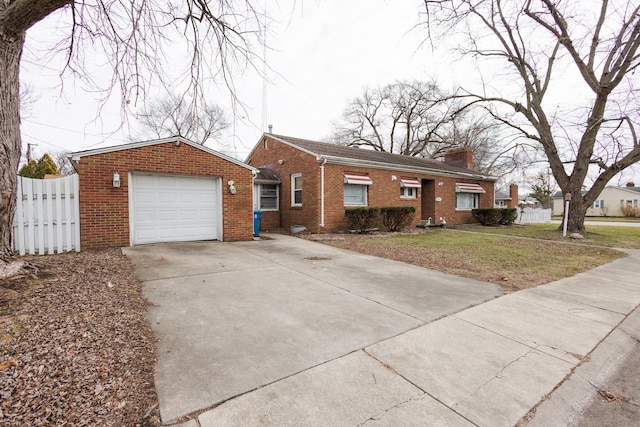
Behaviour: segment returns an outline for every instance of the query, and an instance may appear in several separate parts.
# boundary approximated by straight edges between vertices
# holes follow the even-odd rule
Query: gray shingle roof
[[[496,201],[501,200],[511,200],[511,196],[507,193],[503,191],[496,191],[495,194],[495,199]]]
[[[271,170],[267,168],[259,168],[254,181],[257,184],[279,184],[282,182],[277,175]]]
[[[330,157],[359,162],[371,162],[383,164],[391,166],[419,169],[423,169],[425,173],[434,172],[439,172],[449,174],[455,174],[463,176],[473,174],[475,178],[495,180],[496,178],[474,170],[448,164],[438,160],[394,154],[366,149],[342,146],[330,143],[314,141],[280,135],[267,134],[267,136],[304,150],[316,156],[323,157]]]

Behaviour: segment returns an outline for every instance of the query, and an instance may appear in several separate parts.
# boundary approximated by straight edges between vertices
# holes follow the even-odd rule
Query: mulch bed
[[[153,333],[145,317],[148,303],[142,295],[142,284],[134,277],[130,261],[117,249],[42,256],[21,257],[25,261],[37,266],[38,271],[36,277],[23,277],[0,281],[0,426],[32,425],[81,426],[161,426],[153,379],[153,372],[156,359]]]

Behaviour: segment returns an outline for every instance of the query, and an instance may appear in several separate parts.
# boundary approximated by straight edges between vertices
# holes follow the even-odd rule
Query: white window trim
[[[470,211],[474,209],[477,209],[479,205],[479,193],[471,192],[456,192],[455,194],[456,200],[456,204],[455,211]],[[475,199],[475,207],[467,208],[459,208],[458,205],[457,194],[468,194],[474,197]]]
[[[264,212],[269,211],[279,211],[279,184],[258,184],[257,197],[257,208]],[[262,196],[261,193],[263,185],[274,185],[276,188],[276,208],[262,208],[261,203]]]
[[[417,197],[418,192],[418,188],[414,187],[401,187],[401,193],[400,198],[403,199],[416,199]],[[407,195],[407,192],[413,192],[413,195]]]
[[[357,207],[368,206],[368,184],[349,184],[345,183],[343,187],[343,200],[344,206],[352,206]],[[344,189],[345,189],[347,185],[355,186],[357,185],[363,187],[364,193],[364,202],[363,204],[357,203],[347,203],[346,199],[344,197]]]
[[[302,179],[302,173],[294,173],[296,174],[291,174],[291,180],[290,184],[291,190],[291,206],[294,207],[302,207],[302,202],[298,203],[295,203],[295,179],[298,178]],[[298,190],[302,196],[302,188]]]

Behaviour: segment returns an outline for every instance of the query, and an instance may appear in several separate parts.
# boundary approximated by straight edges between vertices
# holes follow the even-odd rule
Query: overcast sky
[[[421,2],[412,0],[400,2],[377,0],[319,0],[300,2],[279,1],[269,12],[274,20],[269,29],[267,61],[271,69],[267,89],[267,122],[275,127],[273,132],[310,139],[321,139],[331,134],[331,121],[338,120],[349,99],[358,96],[365,86],[379,86],[404,78],[425,78],[440,73],[447,75],[428,49],[418,47],[425,34],[412,29],[419,21]],[[36,155],[51,151],[69,150],[74,151],[129,142],[131,137],[127,128],[112,134],[121,124],[118,100],[101,112],[101,123],[93,123],[97,113],[97,94],[84,92],[80,85],[65,81],[64,96],[60,95],[59,67],[56,61],[41,61],[41,50],[30,47],[46,40],[47,25],[54,25],[51,21],[29,31],[20,77],[34,89],[35,101],[22,120],[23,143],[36,143]],[[237,111],[235,130],[235,145],[233,141],[234,125],[228,128],[224,144],[208,143],[211,148],[227,151],[243,160],[262,133],[263,79],[255,72],[249,71],[236,80],[239,96],[247,109]],[[212,91],[209,98],[232,114],[228,96],[222,87],[219,92]]]
[[[432,52],[430,44],[422,44],[426,36],[423,28],[416,29],[425,3],[417,0],[392,1],[386,0],[281,0],[277,2],[268,2],[273,23],[269,27],[267,62],[271,70],[267,87],[267,124],[273,124],[273,132],[303,138],[321,140],[331,135],[333,121],[339,120],[348,100],[361,94],[365,86],[381,86],[400,79],[435,79],[447,90],[461,83],[467,86],[477,75],[470,64],[454,60],[449,51]],[[153,137],[141,138],[132,116],[129,121],[134,127],[118,130],[122,122],[119,98],[98,113],[98,94],[85,91],[81,85],[71,79],[65,80],[62,95],[59,75],[62,57],[52,60],[43,58],[52,29],[59,25],[60,17],[55,16],[29,30],[22,65],[21,80],[32,88],[35,100],[22,118],[23,154],[27,143],[37,144],[33,156],[38,157],[45,152],[76,151],[120,144]],[[224,88],[210,90],[209,100],[228,110],[229,120],[236,123],[228,128],[222,143],[206,143],[210,147],[243,160],[262,134],[263,79],[255,72],[247,71],[244,76],[235,76],[238,95],[246,108],[233,115],[228,94]]]

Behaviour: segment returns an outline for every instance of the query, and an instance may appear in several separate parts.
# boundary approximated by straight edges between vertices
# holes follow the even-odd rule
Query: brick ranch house
[[[261,230],[302,225],[312,232],[333,232],[346,230],[345,209],[362,206],[380,207],[387,206],[413,206],[417,209],[413,226],[430,217],[435,225],[443,220],[452,225],[476,222],[471,213],[472,208],[494,208],[494,185],[496,178],[473,170],[472,152],[468,149],[454,149],[447,153],[445,161],[405,156],[337,145],[272,134],[264,134],[247,158],[246,163],[260,169],[263,178],[254,185],[254,208],[262,209]]]
[[[242,162],[180,137],[167,138],[78,152],[69,155],[79,175],[80,227],[81,246],[87,249],[175,241],[210,240],[249,240],[253,237],[252,184],[256,169]]]

